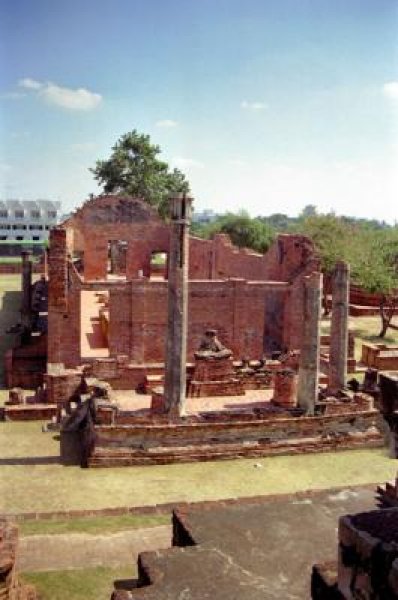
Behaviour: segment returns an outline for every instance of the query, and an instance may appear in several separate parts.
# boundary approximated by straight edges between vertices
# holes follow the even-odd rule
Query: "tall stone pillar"
[[[31,309],[31,297],[32,275],[32,263],[30,259],[31,252],[26,250],[21,252],[22,260],[22,279],[21,283],[22,291],[22,303],[21,308],[22,324],[27,327],[30,327]]]
[[[314,272],[303,278],[304,297],[303,331],[300,355],[298,389],[297,398],[299,406],[305,410],[306,414],[313,414],[318,392],[320,341],[321,295],[322,297],[322,275],[318,272]]]
[[[332,279],[332,310],[330,340],[329,382],[328,387],[333,394],[346,386],[347,373],[348,343],[349,292],[349,265],[342,261],[336,263]]]
[[[50,232],[49,269],[48,298],[48,354],[47,373],[59,373],[64,367],[62,359],[62,349],[65,331],[67,324],[65,317],[68,311],[68,278],[67,235],[66,230],[60,227],[55,227]]]
[[[185,412],[186,386],[186,351],[188,312],[188,261],[189,241],[188,236],[191,214],[191,207],[192,199],[183,194],[170,199],[170,215],[171,225],[170,244],[168,262],[168,311],[166,353],[165,390],[165,410],[172,417],[184,416]]]

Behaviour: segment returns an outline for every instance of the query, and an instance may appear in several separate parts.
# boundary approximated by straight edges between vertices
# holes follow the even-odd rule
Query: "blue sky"
[[[212,208],[216,211],[246,209],[253,215],[280,212],[295,215],[307,204],[316,204],[320,210],[398,221],[398,0],[196,0],[33,0],[0,0],[0,197],[45,198],[62,199],[65,212],[99,190],[88,169],[99,158],[106,158],[120,135],[134,128],[147,134],[162,148],[162,157],[185,172],[190,182],[197,209]]]

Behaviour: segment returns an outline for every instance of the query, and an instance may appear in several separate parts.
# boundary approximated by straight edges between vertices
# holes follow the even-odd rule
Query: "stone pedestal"
[[[232,357],[217,359],[196,359],[193,376],[189,386],[188,395],[192,397],[225,396],[244,395],[244,388],[240,380],[235,377]]]
[[[273,402],[280,406],[288,408],[293,408],[297,406],[297,373],[292,369],[283,369],[276,372],[274,382],[274,393]]]
[[[12,388],[9,392],[9,396],[7,401],[6,402],[7,405],[15,406],[16,405],[20,405],[24,404],[24,399],[23,390],[20,388]]]

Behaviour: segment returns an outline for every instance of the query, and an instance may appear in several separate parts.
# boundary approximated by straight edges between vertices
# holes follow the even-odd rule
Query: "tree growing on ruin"
[[[126,194],[143,199],[151,205],[157,208],[160,214],[165,215],[167,211],[167,202],[169,197],[175,193],[184,192],[189,192],[189,184],[184,174],[177,169],[171,170],[167,163],[159,159],[160,147],[151,143],[149,136],[133,130],[121,136],[112,149],[111,156],[106,160],[98,160],[95,167],[90,170],[103,189],[104,193]]]

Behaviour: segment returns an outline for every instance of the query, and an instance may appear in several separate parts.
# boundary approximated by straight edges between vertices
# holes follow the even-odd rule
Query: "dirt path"
[[[47,535],[37,535],[21,538],[19,546],[18,569],[22,571],[39,571],[73,569],[101,566],[115,567],[130,564],[134,566],[140,552],[167,548],[171,546],[171,528],[168,524],[154,527],[124,531],[109,535],[93,535],[82,533]]]

